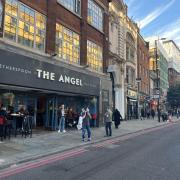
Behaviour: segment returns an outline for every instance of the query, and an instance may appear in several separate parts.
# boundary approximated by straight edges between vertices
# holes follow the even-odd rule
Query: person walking
[[[85,141],[85,135],[87,130],[88,137],[88,141],[91,141],[91,135],[90,122],[91,116],[89,110],[89,108],[86,108],[86,112],[83,107],[82,111],[81,116],[84,117],[82,121],[82,141]]]
[[[144,120],[145,116],[144,108],[142,108],[141,111],[141,120]]]
[[[154,121],[155,113],[154,109],[153,108],[151,111],[151,115]]]
[[[105,126],[106,136],[112,136],[112,130],[111,126],[112,122],[112,112],[109,107],[108,109],[107,107],[107,109],[104,115],[104,120]]]
[[[63,103],[60,107],[59,105],[58,114],[59,124],[59,128],[58,133],[62,132],[65,133],[66,132],[65,127],[65,112],[64,105]]]
[[[151,110],[147,109],[147,119],[151,118],[150,117],[150,111]]]
[[[177,119],[179,119],[180,113],[180,109],[178,107],[177,111],[176,115],[177,113]]]
[[[115,126],[115,127],[117,130],[120,124],[121,119],[122,121],[122,117],[118,109],[115,109],[114,113],[113,111],[113,119]]]

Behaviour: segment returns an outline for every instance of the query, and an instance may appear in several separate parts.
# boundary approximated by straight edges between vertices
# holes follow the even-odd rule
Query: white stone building
[[[110,16],[109,27],[110,57],[109,65],[108,70],[112,75],[113,80],[114,100],[114,107],[118,109],[122,116],[124,120],[125,117],[125,103],[126,105],[125,96],[125,70],[126,50],[126,27],[125,29],[126,23],[127,14],[126,11],[126,5],[122,2],[124,1],[116,0],[112,0],[112,1],[109,6],[109,14]]]

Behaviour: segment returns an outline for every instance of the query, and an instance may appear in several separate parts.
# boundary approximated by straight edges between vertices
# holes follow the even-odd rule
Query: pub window
[[[93,1],[95,0],[88,0],[88,15],[87,19],[89,24],[90,24],[96,28],[102,31],[103,31],[103,10]]]
[[[57,0],[57,2],[58,2],[65,7],[71,11],[79,15],[81,14],[81,9],[80,11],[81,7],[81,0]]]
[[[4,37],[8,39],[21,44],[28,47],[34,48],[39,50],[44,51],[45,47],[45,40],[46,28],[45,30],[46,24],[46,20],[45,16],[32,9],[27,6],[16,0],[6,0],[5,7],[5,12],[4,33]]]
[[[94,43],[88,40],[87,43],[87,62],[91,69],[93,69],[97,71],[102,72],[103,70],[102,66],[103,62],[102,47],[101,47]]]
[[[80,64],[80,43],[79,36],[78,34],[63,26],[59,24],[56,24],[56,51],[59,57],[63,60],[67,62],[73,63]]]

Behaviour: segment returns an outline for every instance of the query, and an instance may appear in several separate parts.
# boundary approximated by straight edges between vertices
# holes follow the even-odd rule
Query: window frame
[[[103,8],[99,5],[93,0],[88,0],[87,5],[87,20],[88,24],[89,24],[98,30],[102,32],[104,32],[104,26],[103,28],[104,20],[104,13]],[[89,21],[89,17],[90,17],[93,19],[91,20],[92,22]],[[102,16],[96,16],[101,14],[98,13],[101,12]],[[99,22],[99,18],[102,18],[101,22],[100,20]],[[92,5],[90,6],[88,5],[90,5],[90,1]],[[91,13],[88,12],[92,11],[91,12]],[[88,15],[91,14],[91,16]],[[89,8],[91,7],[92,9]]]
[[[80,35],[72,30],[64,26],[64,25],[57,22],[56,25],[56,41],[55,42],[56,52],[60,60],[61,58],[63,62],[67,62],[67,63],[80,65]],[[68,50],[70,51],[68,52],[72,54],[72,61],[70,61],[70,57],[68,60],[68,58],[63,58],[63,53],[61,53],[62,56],[60,56],[59,50],[58,52],[57,49],[57,45],[61,40],[62,45],[61,50],[62,52],[64,48],[64,46],[63,42],[67,45],[67,43],[71,45],[72,47],[72,51]],[[59,33],[59,31],[57,31],[57,25],[63,26],[62,27],[62,36],[61,38],[57,37],[58,36],[57,33]],[[72,41],[64,40],[67,33],[64,32],[69,32],[69,36],[71,34],[73,35],[68,37],[72,38]],[[74,49],[78,50],[78,54],[77,52],[78,58],[76,59],[79,61],[73,61],[74,57],[74,52],[76,52]],[[74,43],[77,39],[74,38],[74,36],[78,36],[79,41],[78,44],[79,44],[77,48],[76,45]],[[61,46],[58,46],[58,50],[60,47]],[[67,52],[67,46],[66,47],[66,52]],[[66,53],[66,57],[67,57],[67,53]],[[69,43],[72,42],[72,44]]]
[[[103,70],[103,50],[102,46],[101,46],[98,44],[88,39],[87,42],[87,63],[90,67],[91,69],[97,71],[97,72],[101,72],[102,74]],[[101,51],[100,53],[100,51],[96,53],[93,53],[93,57],[95,57],[95,59],[93,59],[93,63],[90,63],[88,60],[88,56],[92,55],[92,52],[95,52],[95,48],[98,49],[102,50]],[[101,57],[101,66],[99,66],[99,54]],[[88,44],[91,44],[91,46],[88,46]],[[91,51],[88,50],[91,49]],[[89,52],[90,54],[90,55],[88,54]],[[98,65],[95,64],[98,63]]]
[[[72,9],[65,4],[67,3],[63,3],[65,2],[63,1],[68,2],[67,0],[57,0],[57,4],[58,3],[68,10],[74,14],[78,16],[81,16],[81,5],[82,7],[81,3],[82,5],[81,0],[72,0],[73,2],[72,1],[73,7],[73,9]],[[80,2],[79,9],[79,14],[78,11],[76,11],[78,7],[78,3]]]
[[[4,23],[3,25],[4,29],[3,34],[3,38],[4,38],[10,41],[18,44],[27,48],[33,49],[41,52],[45,52],[46,46],[46,33],[47,17],[43,14],[30,7],[23,3],[17,0],[13,0],[16,2],[17,2],[17,16],[12,15],[11,13],[5,12],[4,15]],[[20,21],[27,25],[28,24],[29,28],[31,25],[34,29],[33,40],[33,47],[32,47],[28,45],[23,44],[19,42],[19,34],[18,34],[20,29],[19,27]],[[9,16],[11,18],[15,18],[16,20],[16,24],[15,28],[16,28],[15,36],[15,40],[10,39],[5,36],[5,28],[6,24],[5,19],[6,16]],[[39,14],[43,17],[44,21],[44,27],[43,32],[44,30],[44,36],[43,47],[42,49],[38,48],[36,41],[36,36],[39,36],[41,38],[43,37],[38,35],[37,31],[40,30],[42,31],[43,30],[38,27],[37,26],[37,15]],[[32,24],[29,19],[29,21],[26,21],[20,17],[20,14],[22,6],[26,8],[32,12],[34,13],[34,23]],[[5,7],[6,5],[8,0],[5,1]],[[22,30],[25,31],[25,30],[26,29]],[[30,34],[30,31],[29,32]]]

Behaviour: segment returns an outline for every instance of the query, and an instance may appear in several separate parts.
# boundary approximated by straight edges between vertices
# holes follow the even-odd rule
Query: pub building
[[[108,57],[108,27],[106,21],[108,21],[107,11],[108,9],[108,1],[90,0],[84,1],[80,0],[68,5],[65,1],[57,0],[53,0],[42,3],[33,1],[22,0],[0,0],[1,15],[0,26],[1,39],[0,37],[0,104],[2,104],[8,109],[12,108],[15,113],[23,106],[27,109],[33,118],[33,124],[35,128],[39,127],[54,130],[58,129],[57,111],[59,106],[64,104],[66,109],[72,109],[74,118],[78,118],[79,113],[83,107],[88,107],[97,127],[102,124],[105,108],[112,105],[112,84],[109,76],[106,71],[108,63],[107,61]],[[94,20],[94,13],[98,22]],[[98,14],[95,13],[98,9]]]

